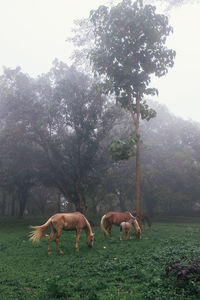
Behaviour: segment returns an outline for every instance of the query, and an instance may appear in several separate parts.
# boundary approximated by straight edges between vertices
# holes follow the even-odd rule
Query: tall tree
[[[40,85],[39,96],[46,112],[45,116],[46,123],[45,130],[36,131],[36,136],[41,147],[42,147],[47,167],[55,184],[64,195],[66,199],[75,205],[77,211],[85,212],[86,208],[86,201],[85,196],[91,183],[95,177],[95,168],[100,162],[99,150],[101,146],[102,141],[112,126],[114,118],[113,111],[106,103],[106,97],[101,95],[94,81],[87,76],[79,72],[73,67],[69,68],[66,64],[56,61],[50,73],[40,78],[38,85]]]
[[[12,201],[12,214],[15,214],[17,210],[19,215],[22,216],[24,212],[28,198],[28,194],[31,187],[35,184],[36,178],[36,170],[34,166],[35,148],[31,139],[32,134],[30,130],[31,126],[30,125],[29,116],[33,110],[34,101],[35,97],[33,80],[21,72],[20,68],[16,68],[15,70],[5,69],[3,74],[0,78],[0,141],[1,145],[0,152],[0,176],[1,186],[6,193],[10,194]]]
[[[154,88],[148,88],[151,80],[150,75],[154,74],[159,77],[166,74],[169,67],[173,66],[175,52],[165,46],[167,36],[172,32],[172,28],[168,24],[168,19],[165,15],[156,14],[156,8],[150,5],[143,6],[142,1],[137,1],[133,3],[131,0],[125,0],[111,8],[105,6],[101,6],[96,10],[90,12],[90,21],[93,26],[93,30],[95,39],[93,48],[89,54],[94,70],[106,78],[104,87],[106,92],[114,92],[122,107],[128,109],[132,118],[136,135],[136,187],[137,195],[136,208],[138,217],[140,218],[141,212],[140,189],[140,140],[139,123],[140,117],[148,120],[155,116],[155,112],[149,108],[144,99],[145,95],[154,95],[158,91]]]

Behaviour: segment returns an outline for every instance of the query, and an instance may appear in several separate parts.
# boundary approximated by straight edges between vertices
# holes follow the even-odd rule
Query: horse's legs
[[[49,243],[48,250],[48,254],[51,255],[51,242],[53,237],[55,233],[55,232],[52,226],[51,225],[51,230],[49,238]]]
[[[60,248],[59,243],[59,238],[61,234],[61,230],[58,230],[56,234],[56,237],[55,241],[60,254],[63,254],[63,252]]]
[[[128,235],[129,235],[129,239],[133,239],[131,237],[131,230],[130,228]]]
[[[78,244],[80,236],[81,230],[82,229],[78,229],[77,231],[76,229],[76,251],[79,251]]]
[[[122,238],[123,230],[121,226],[120,227],[120,240],[122,240]]]
[[[108,231],[108,224],[107,221],[105,227],[106,231]],[[106,239],[106,235],[107,235],[104,231],[104,239]]]
[[[112,224],[109,224],[108,227],[108,232],[110,236],[111,240],[112,239],[112,235],[111,231],[112,227]]]
[[[129,239],[128,238],[128,231],[129,230],[125,229],[125,240]]]

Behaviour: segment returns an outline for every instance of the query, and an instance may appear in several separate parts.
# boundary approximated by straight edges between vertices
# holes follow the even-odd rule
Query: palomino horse
[[[101,228],[104,232],[104,238],[106,238],[106,235],[109,234],[110,236],[110,238],[112,238],[111,229],[112,229],[112,225],[114,225],[121,226],[119,225],[123,222],[126,222],[132,219],[136,237],[140,238],[141,232],[141,230],[138,223],[136,219],[130,212],[126,211],[127,212],[109,212],[102,217],[101,222]],[[104,221],[106,222],[105,227],[104,225]]]
[[[125,239],[127,240],[129,236],[131,229],[133,221],[133,219],[130,219],[130,220],[126,222],[122,222],[120,225],[120,240],[122,240],[122,237],[124,231],[125,233]]]
[[[78,245],[78,243],[81,231],[84,229],[86,233],[86,242],[89,248],[93,246],[94,235],[92,232],[91,227],[88,221],[84,215],[78,212],[73,212],[75,213],[59,213],[54,215],[48,219],[46,223],[40,226],[31,226],[31,228],[34,228],[34,231],[30,233],[30,239],[34,242],[39,242],[40,238],[45,235],[45,231],[50,224],[51,233],[50,231],[49,241],[48,254],[51,254],[51,241],[55,233],[56,233],[56,239],[55,239],[57,247],[61,255],[64,252],[60,249],[59,242],[59,238],[63,229],[66,230],[75,230],[76,232],[76,248],[77,252],[79,250]]]

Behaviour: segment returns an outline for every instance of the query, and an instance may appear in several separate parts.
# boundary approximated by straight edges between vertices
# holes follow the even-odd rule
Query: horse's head
[[[141,239],[141,229],[139,227],[135,232],[136,238]]]
[[[139,239],[141,238],[141,229],[138,223],[136,218],[132,219],[132,221],[134,223],[132,223],[134,227],[135,232],[135,236]]]
[[[88,235],[86,239],[86,242],[89,248],[93,247],[94,238],[94,234],[92,233]]]

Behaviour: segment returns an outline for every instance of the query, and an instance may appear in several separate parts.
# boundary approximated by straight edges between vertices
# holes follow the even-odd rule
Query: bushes
[[[200,256],[193,258],[192,260],[186,257],[183,257],[180,261],[171,263],[166,267],[166,275],[172,279],[173,281],[174,286],[179,289],[183,289],[190,295],[200,296],[200,283],[199,285],[200,277]]]

